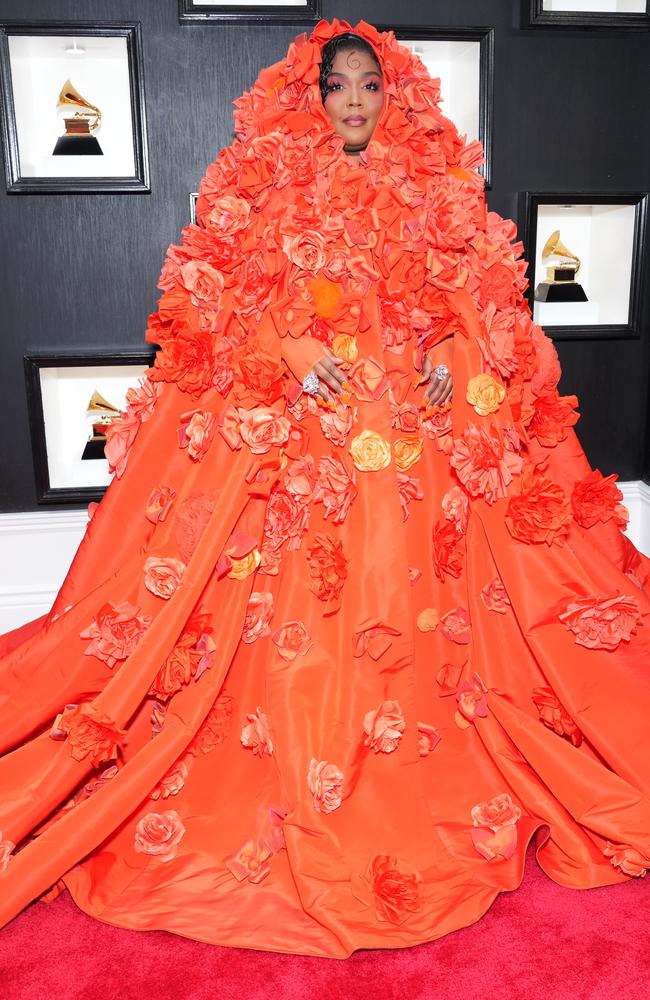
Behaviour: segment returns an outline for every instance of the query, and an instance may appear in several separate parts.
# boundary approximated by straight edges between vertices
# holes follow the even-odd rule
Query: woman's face
[[[368,145],[383,107],[384,97],[383,77],[377,64],[370,54],[361,49],[337,51],[326,83],[329,89],[323,104],[337,132],[344,140],[344,151],[356,157]]]

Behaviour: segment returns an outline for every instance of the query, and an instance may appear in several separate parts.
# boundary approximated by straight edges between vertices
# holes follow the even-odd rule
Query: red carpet
[[[542,873],[530,848],[522,888],[498,898],[481,922],[446,937],[408,950],[361,950],[347,960],[332,960],[206,945],[163,932],[138,933],[113,927],[87,917],[65,892],[52,903],[35,903],[0,932],[0,994],[3,1000],[86,1000],[97,997],[106,1000],[143,1000],[147,997],[180,1000],[304,1000],[309,997],[378,1000],[442,1000],[471,997],[480,1000],[520,1000],[567,998],[574,1000],[645,1000],[650,996],[650,880],[637,880],[607,888],[579,891],[559,888]]]

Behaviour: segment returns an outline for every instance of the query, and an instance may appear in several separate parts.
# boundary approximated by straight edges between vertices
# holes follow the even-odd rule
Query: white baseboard
[[[55,511],[0,514],[0,634],[38,617],[50,609],[79,546],[88,520],[86,509],[75,511]],[[627,534],[641,551],[650,557],[650,486],[641,481],[618,482],[630,515]]]

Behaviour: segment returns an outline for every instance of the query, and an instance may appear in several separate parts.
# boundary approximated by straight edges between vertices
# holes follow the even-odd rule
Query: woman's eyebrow
[[[375,70],[363,71],[362,76],[377,76],[381,78],[381,74]],[[348,78],[348,74],[340,72],[331,71],[328,75],[328,77],[337,76]]]

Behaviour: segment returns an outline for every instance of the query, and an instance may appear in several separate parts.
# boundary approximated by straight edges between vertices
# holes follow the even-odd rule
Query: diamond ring
[[[446,364],[440,364],[433,370],[438,380],[442,381],[446,379],[449,374],[449,370]]]
[[[304,392],[310,395],[317,395],[320,388],[320,379],[315,373],[309,373],[303,378],[302,387]]]

